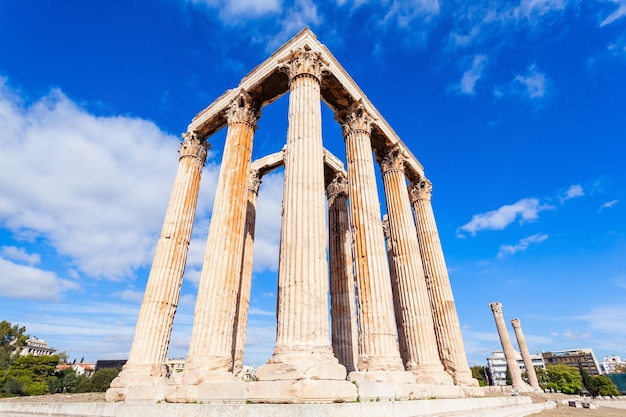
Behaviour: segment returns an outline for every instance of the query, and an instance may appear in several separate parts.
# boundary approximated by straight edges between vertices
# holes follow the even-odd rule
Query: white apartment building
[[[487,358],[488,367],[489,371],[490,385],[499,385],[503,386],[506,385],[506,374],[507,366],[505,357],[503,351],[492,351],[492,357]],[[545,364],[541,354],[530,355],[531,357],[534,367],[540,367],[545,369]],[[522,357],[519,351],[515,350],[515,357],[521,372],[525,372],[525,368]]]

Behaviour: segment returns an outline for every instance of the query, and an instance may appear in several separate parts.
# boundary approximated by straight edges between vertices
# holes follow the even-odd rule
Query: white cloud
[[[269,14],[280,13],[282,5],[282,0],[185,0],[192,3],[202,5],[212,9],[219,9],[220,16],[227,24],[229,18],[238,17],[246,17],[251,18],[258,17]]]
[[[513,83],[522,88],[521,94],[526,96],[531,100],[543,98],[546,94],[547,86],[547,80],[544,74],[538,70],[536,66],[532,65],[527,70],[526,74],[516,76]]]
[[[532,244],[539,244],[546,240],[549,236],[545,234],[537,234],[521,239],[517,244],[513,245],[501,245],[499,251],[497,255],[498,258],[504,258],[509,255],[512,255],[518,252],[524,251]]]
[[[399,27],[408,28],[415,19],[431,16],[439,15],[440,9],[440,5],[438,0],[394,0],[389,8],[384,20],[385,23],[395,21]]]
[[[552,12],[564,10],[567,4],[567,0],[522,0],[517,10],[524,16],[527,18],[542,16]]]
[[[476,55],[473,60],[471,68],[464,72],[463,76],[457,88],[462,94],[472,95],[476,93],[474,91],[476,83],[482,76],[485,67],[487,62],[487,57],[484,55]]]
[[[295,0],[293,6],[287,9],[282,15],[279,24],[280,29],[277,35],[274,36],[271,41],[267,43],[266,50],[273,51],[281,45],[290,37],[294,35],[306,26],[315,26],[321,23],[321,18],[318,12],[317,6],[314,0]]]
[[[577,185],[572,185],[568,188],[564,194],[559,197],[559,198],[561,202],[562,203],[573,198],[580,197],[585,195],[584,191],[581,185],[575,184]]]
[[[600,27],[608,25],[626,16],[626,1],[622,0],[611,0],[619,7],[615,11],[608,16],[600,23]]]
[[[61,294],[65,291],[78,289],[79,285],[75,282],[60,278],[54,272],[46,271],[30,266],[19,265],[2,258],[0,258],[0,296],[10,298],[20,298],[34,300],[57,300],[61,298]]]
[[[505,205],[496,210],[491,211],[473,216],[471,221],[457,229],[457,235],[463,236],[462,232],[466,232],[474,236],[478,231],[485,230],[502,230],[519,218],[521,222],[532,221],[538,219],[538,213],[545,210],[553,209],[553,206],[545,205],[540,204],[538,199],[534,198],[525,198],[511,205]]]
[[[128,289],[123,291],[114,293],[113,296],[119,298],[124,301],[129,301],[137,303],[141,303],[143,301],[144,293],[143,291],[136,291]]]
[[[38,265],[41,261],[41,257],[37,254],[27,254],[24,248],[18,248],[14,246],[4,246],[0,248],[0,256],[1,256],[9,260],[26,263],[31,266]]]
[[[271,271],[276,271],[278,267],[279,246],[280,238],[283,187],[284,179],[282,172],[279,172],[266,175],[263,179],[259,192],[257,204],[253,268],[254,272]]]
[[[28,106],[0,79],[0,147],[13,151],[0,153],[0,225],[10,230],[17,239],[40,239],[70,261],[68,266],[90,276],[117,279],[132,276],[135,269],[149,264],[162,222],[176,170],[179,139],[164,133],[151,122],[131,117],[98,117],[90,114],[57,89]]]

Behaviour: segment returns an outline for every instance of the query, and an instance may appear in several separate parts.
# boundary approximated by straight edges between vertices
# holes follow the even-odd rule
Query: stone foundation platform
[[[87,416],[94,417],[133,417],[137,416],[166,417],[298,417],[414,417],[425,416],[432,417],[455,416],[478,417],[521,417],[555,407],[555,403],[551,401],[539,403],[532,403],[531,398],[522,396],[406,401],[364,401],[348,403],[322,404],[173,404],[164,402],[158,403],[56,402],[38,402],[0,401],[0,416],[40,416],[77,417]]]

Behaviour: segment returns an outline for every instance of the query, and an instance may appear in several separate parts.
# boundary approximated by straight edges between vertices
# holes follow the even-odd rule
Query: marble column
[[[235,308],[237,304],[244,236],[246,205],[248,198],[248,178],[251,160],[252,142],[260,112],[254,108],[250,97],[244,92],[232,102],[226,113],[228,129],[218,181],[201,276],[199,286],[190,345],[183,375],[183,385],[195,385],[205,382],[234,381],[232,371],[233,331],[235,319]]]
[[[514,350],[509,337],[502,312],[502,304],[498,302],[489,303],[489,306],[493,313],[497,329],[500,339],[512,384],[512,388],[524,391],[525,385],[521,377],[519,366],[516,359]]]
[[[418,383],[453,385],[453,380],[444,370],[439,358],[430,305],[418,242],[409,199],[404,171],[404,158],[398,146],[386,150],[380,160],[380,164],[387,206],[392,256],[389,261],[393,262],[398,296],[394,301],[398,306],[396,317],[399,339],[405,343],[404,350],[405,354],[403,358],[405,369],[414,373]]]
[[[259,171],[251,171],[248,180],[248,198],[246,206],[246,210],[244,236],[244,245],[243,249],[241,271],[235,317],[235,322],[233,339],[233,374],[240,379],[243,375],[244,354],[250,297],[252,278],[253,255],[256,214],[256,205],[259,189],[261,182]]]
[[[364,372],[389,371],[404,371],[397,343],[391,282],[385,247],[385,239],[381,225],[381,216],[370,136],[372,128],[373,121],[362,105],[358,104],[347,112],[337,116],[342,123],[345,143],[350,196],[349,200],[354,254],[354,267],[357,285],[357,297],[359,340],[359,355],[357,369]]]
[[[313,379],[344,380],[346,375],[345,367],[339,365],[333,354],[329,337],[329,285],[326,249],[327,245],[323,147],[322,143],[320,86],[324,65],[316,52],[302,48],[293,52],[293,57],[281,67],[289,77],[289,103],[287,140],[284,153],[284,188],[278,280],[277,335],[273,356],[256,373],[257,379],[263,381]]]
[[[523,332],[522,332],[520,319],[516,318],[511,320],[511,324],[514,330],[520,351],[523,360],[530,386],[534,389],[540,390],[540,388],[532,360]]]
[[[197,204],[202,171],[207,156],[208,142],[194,133],[188,132],[184,136],[179,152],[179,165],[147,283],[136,327],[135,335],[127,363],[118,377],[112,383],[106,399],[116,401],[125,399],[124,387],[145,385],[150,386],[155,384],[154,379],[163,378],[167,375],[166,356],[170,340],[174,316],[177,308]]]
[[[477,380],[473,378],[468,364],[462,337],[461,329],[438,231],[431,203],[432,184],[425,177],[409,185],[409,193],[413,208],[418,240],[433,318],[439,356],[445,369],[453,378],[456,385],[471,386],[478,386]]]
[[[348,372],[356,370],[357,357],[356,340],[357,342],[355,285],[352,267],[351,240],[349,225],[347,197],[348,199],[348,182],[346,174],[338,171],[327,186],[328,210],[330,281],[332,336],[332,344],[335,355]]]

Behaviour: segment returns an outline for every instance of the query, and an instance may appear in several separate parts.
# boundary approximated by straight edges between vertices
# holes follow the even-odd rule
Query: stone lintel
[[[406,164],[407,178],[414,181],[423,175],[423,167],[389,124],[332,54],[327,47],[320,43],[308,27],[301,31],[243,78],[237,88],[226,91],[214,102],[195,116],[189,126],[187,131],[196,131],[208,137],[220,129],[227,123],[223,112],[242,90],[248,92],[254,99],[259,108],[274,101],[289,91],[287,76],[279,71],[280,64],[290,59],[293,51],[303,47],[320,53],[330,73],[324,77],[321,87],[321,95],[324,102],[335,112],[343,111],[351,107],[356,101],[362,101],[364,108],[376,121],[376,125],[371,135],[374,146],[378,148],[397,145],[408,155]]]

